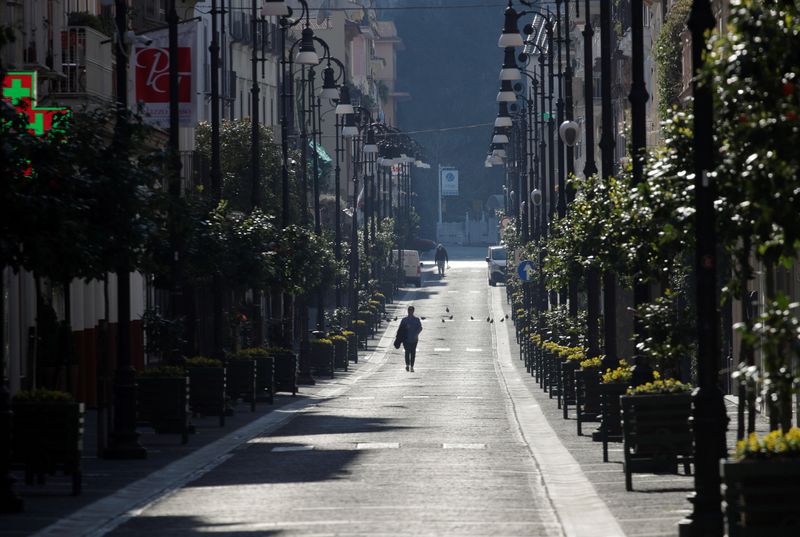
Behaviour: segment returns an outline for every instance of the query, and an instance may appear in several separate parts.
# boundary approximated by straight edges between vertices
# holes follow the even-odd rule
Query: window
[[[492,250],[492,254],[491,256],[492,260],[500,261],[502,260],[503,261],[507,259],[506,249],[502,248],[497,248],[499,249],[494,249]]]
[[[645,4],[643,4],[643,26],[646,27],[650,27],[651,25],[651,12],[649,8],[650,7]]]

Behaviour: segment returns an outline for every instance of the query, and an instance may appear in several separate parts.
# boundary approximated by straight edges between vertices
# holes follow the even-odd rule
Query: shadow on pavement
[[[177,535],[206,534],[213,533],[214,535],[230,537],[234,536],[257,535],[261,537],[272,537],[285,533],[280,530],[273,531],[254,528],[246,530],[246,523],[211,523],[199,517],[187,516],[140,516],[135,519],[135,523],[128,523],[116,529],[113,535],[139,535],[151,531],[156,535]]]

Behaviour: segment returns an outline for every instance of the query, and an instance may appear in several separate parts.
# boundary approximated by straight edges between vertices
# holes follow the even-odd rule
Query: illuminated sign
[[[35,135],[43,135],[52,129],[56,118],[62,115],[69,115],[71,111],[67,108],[45,107],[36,107],[37,72],[8,72],[3,81],[3,101],[12,105],[19,113],[28,116],[28,131]]]

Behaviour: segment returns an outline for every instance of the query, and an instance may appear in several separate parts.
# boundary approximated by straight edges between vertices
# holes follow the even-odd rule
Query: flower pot
[[[287,392],[295,396],[298,390],[297,380],[298,372],[298,362],[296,354],[292,352],[269,352],[274,359],[275,375],[274,374],[275,388],[275,392]]]
[[[600,425],[597,431],[592,434],[592,440],[602,442],[603,450],[603,462],[608,462],[608,442],[622,442],[622,432],[620,398],[627,392],[627,383],[616,382],[614,383],[601,383],[597,386],[600,397]]]
[[[190,388],[188,378],[184,377],[142,377],[137,380],[137,423],[149,425],[157,434],[181,434],[181,443],[186,444],[191,427],[190,423],[189,400]]]
[[[354,363],[358,363],[358,337],[355,333],[347,336],[348,359],[354,362]]]
[[[81,459],[83,445],[84,403],[54,402],[12,402],[13,417],[12,426],[12,466],[24,469],[27,484],[33,484],[34,475],[42,485],[45,480],[45,475],[61,471],[72,478],[72,495],[80,495],[82,486]]]
[[[226,402],[226,371],[224,367],[188,367],[188,371],[190,383],[190,408],[193,414],[219,417],[220,426],[225,426]]]
[[[310,356],[311,361],[310,365],[312,369],[318,372],[326,373],[330,378],[334,378],[334,349],[333,345],[315,345],[312,341]]]
[[[226,365],[227,378],[226,381],[226,395],[234,402],[240,398],[244,401],[250,403],[252,413],[256,408],[256,361],[252,359],[238,359],[228,361]]]
[[[582,424],[588,422],[597,422],[600,418],[599,372],[597,368],[580,368],[575,371],[576,401],[576,410],[577,434],[582,436]]]
[[[337,340],[333,340],[334,348],[334,366],[341,369],[348,370],[349,361],[348,356],[348,340]]]
[[[727,536],[732,537],[753,537],[757,536],[786,537],[800,535],[800,510],[798,510],[798,498],[800,498],[800,460],[775,458],[763,460],[747,460],[735,462],[721,461],[721,473],[723,485],[724,509],[726,514]]]
[[[271,356],[254,357],[256,364],[256,400],[261,401],[265,400],[270,404],[274,404],[275,382],[275,359]]]
[[[689,474],[693,455],[693,437],[691,425],[691,393],[675,393],[671,394],[637,395],[625,395],[620,398],[622,413],[623,435],[624,469],[626,477],[626,490],[632,490],[632,473],[677,473],[679,463],[683,465],[685,473]]]
[[[563,419],[568,419],[568,410],[570,405],[576,405],[575,378],[575,372],[579,366],[578,362],[574,360],[568,360],[561,363],[561,381],[562,403]]]

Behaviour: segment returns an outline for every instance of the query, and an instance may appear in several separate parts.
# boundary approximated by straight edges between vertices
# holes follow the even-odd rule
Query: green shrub
[[[256,347],[254,348],[248,348],[240,350],[239,352],[230,354],[228,358],[232,360],[250,360],[260,358],[265,358],[269,355],[266,349]]]
[[[158,366],[160,367],[149,368],[137,373],[137,376],[141,378],[181,378],[185,377],[185,372],[183,368],[175,366]]]
[[[186,361],[186,367],[220,367],[223,365],[222,361],[202,356],[196,356],[191,358]]]
[[[23,390],[16,393],[13,398],[13,402],[20,403],[74,403],[75,401],[73,396],[66,392],[54,390],[42,389],[35,390]]]
[[[331,339],[325,338],[321,338],[319,339],[311,340],[311,344],[312,346],[316,346],[329,347],[333,345],[333,343]]]

